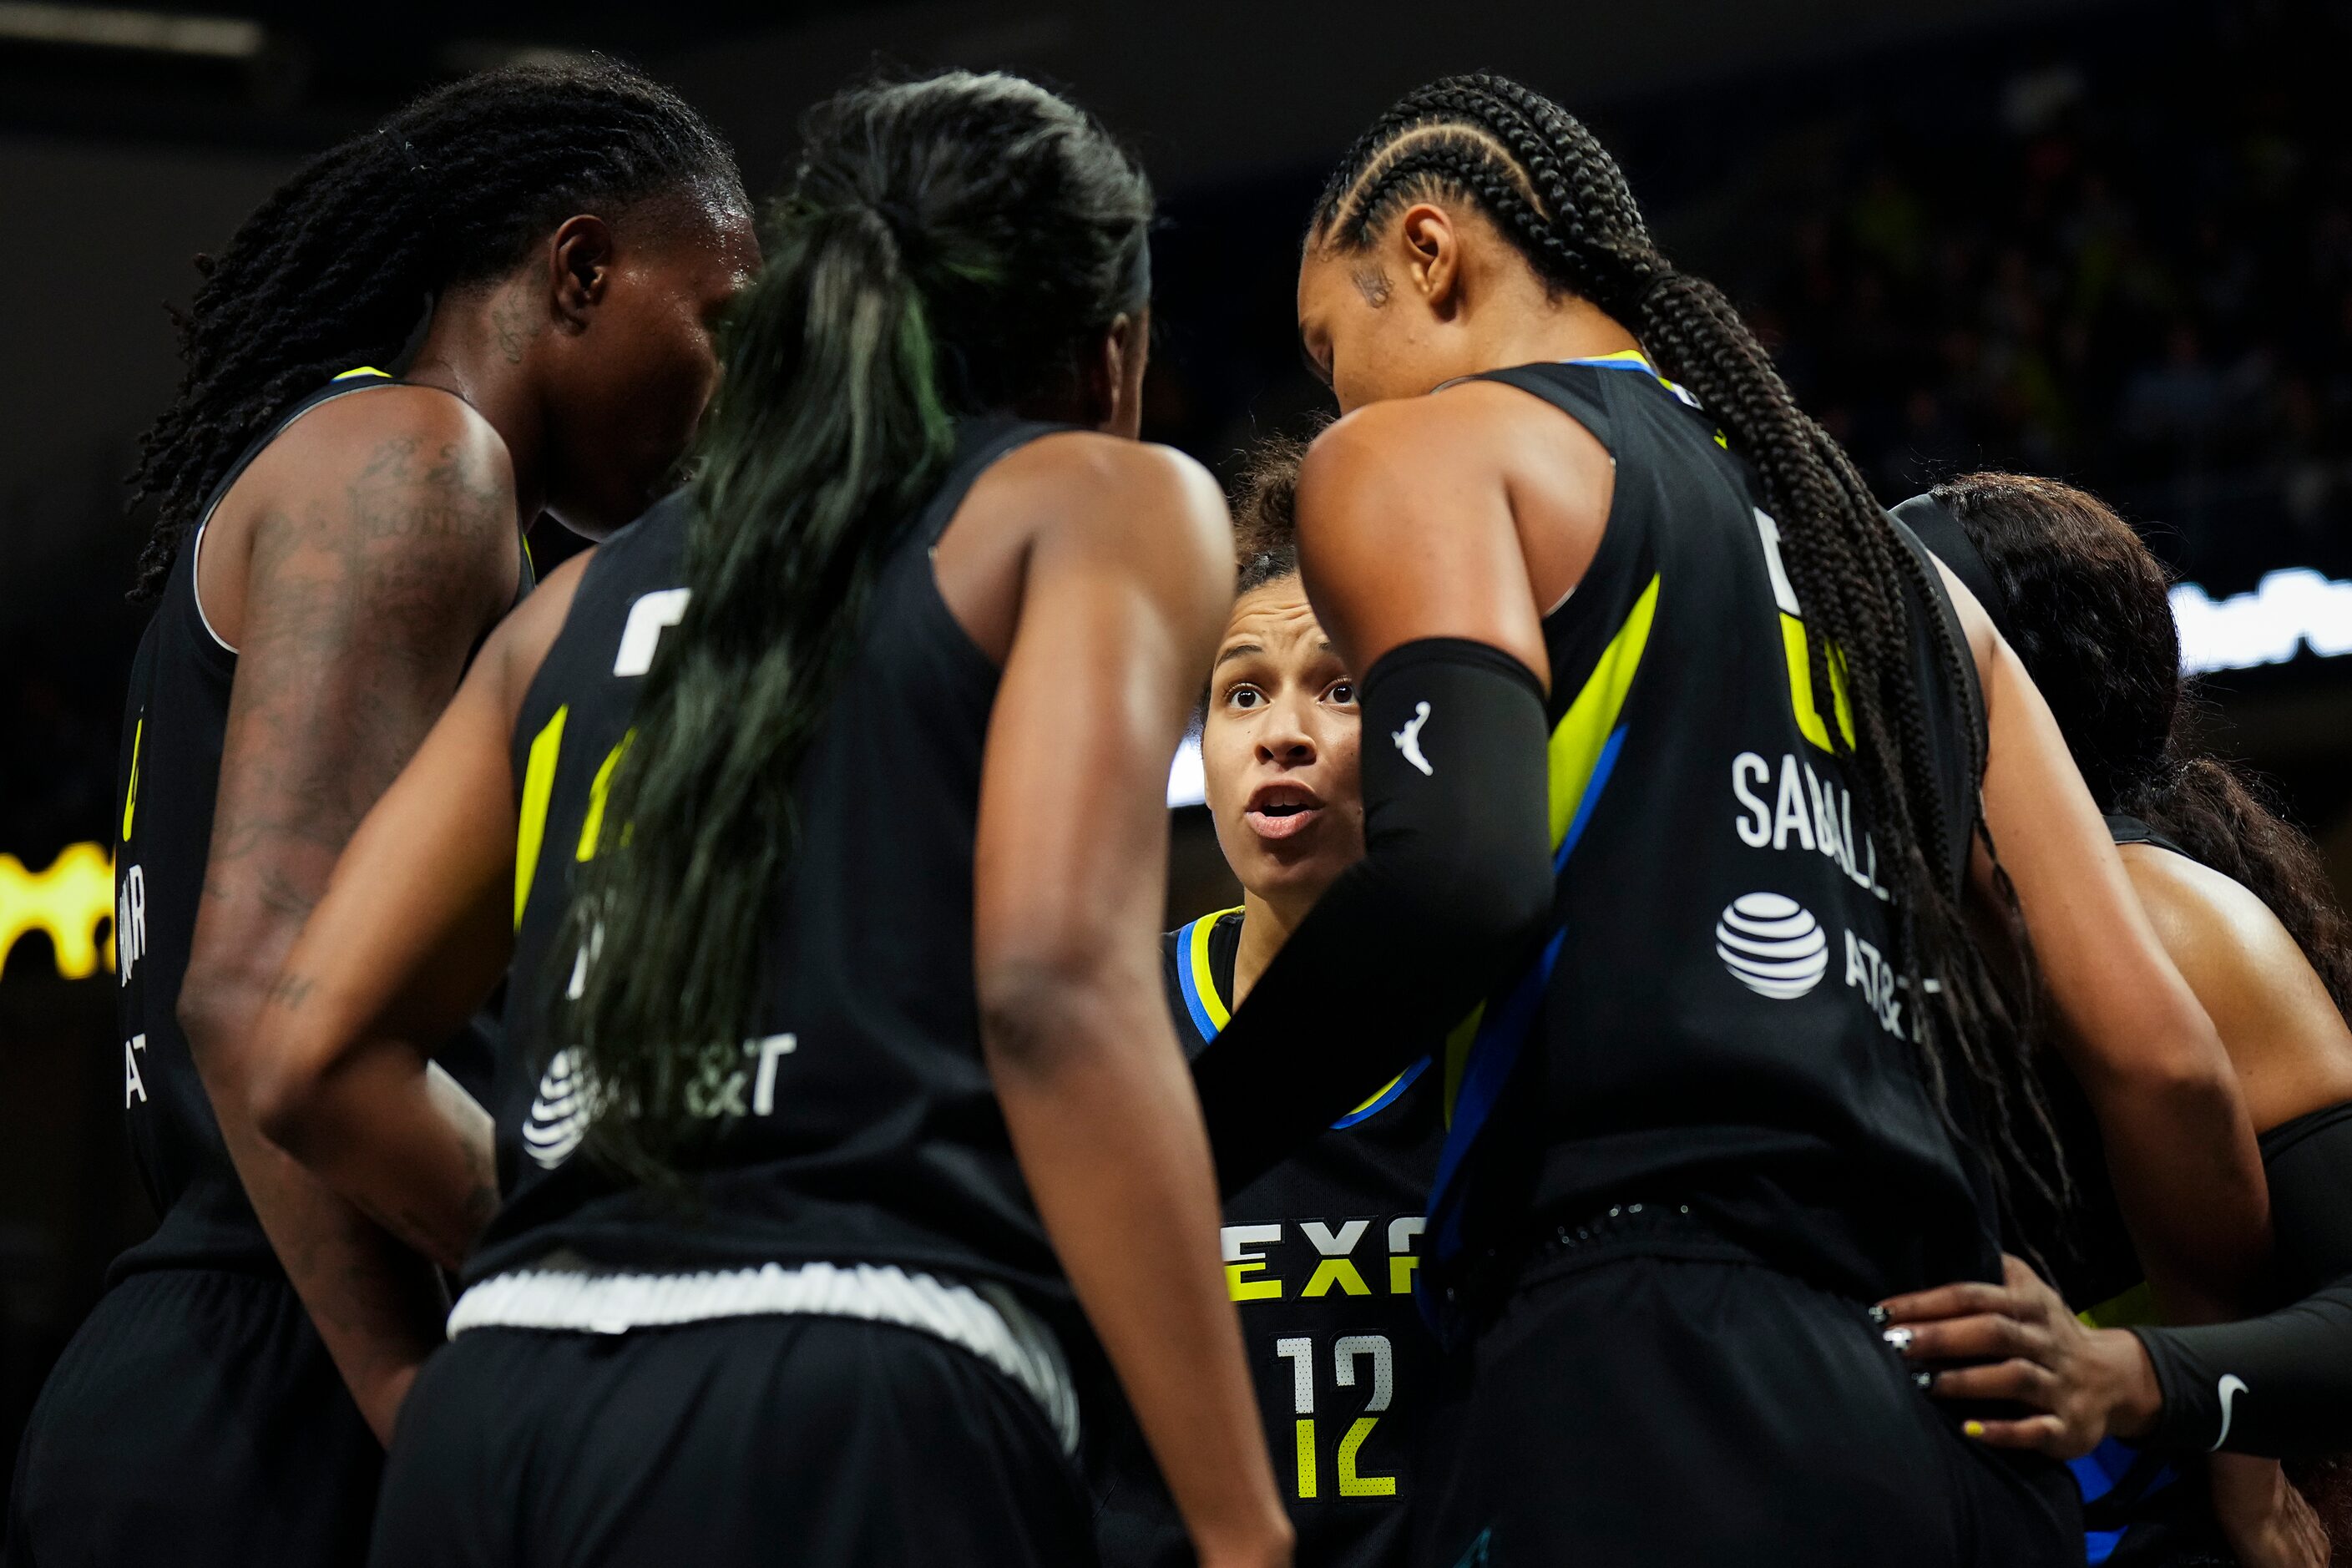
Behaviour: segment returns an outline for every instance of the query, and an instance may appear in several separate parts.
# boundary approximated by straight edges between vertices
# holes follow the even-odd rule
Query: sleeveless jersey
[[[1505,1288],[1539,1226],[1573,1226],[1622,1202],[1684,1205],[1730,1250],[1863,1300],[1961,1278],[1999,1279],[1996,1211],[1988,1173],[1932,1101],[1914,1040],[1913,1000],[1892,963],[1885,861],[1829,730],[1853,725],[1843,690],[1813,690],[1802,616],[1753,476],[1695,400],[1633,353],[1492,373],[1584,426],[1614,459],[1614,498],[1597,555],[1575,591],[1542,620],[1552,679],[1547,707],[1556,900],[1538,953],[1448,1041],[1445,1072],[1452,1126],[1433,1198],[1431,1266],[1449,1301],[1465,1307]],[[1913,606],[1915,675],[1929,706],[1933,772],[1956,846],[1944,875],[1958,889],[1979,786],[1967,763],[1969,728],[1984,722],[1973,676],[1958,690],[1933,654],[1929,616],[1960,632],[1941,592]]]
[[[109,1280],[142,1268],[196,1266],[276,1272],[279,1267],[238,1180],[175,1014],[208,859],[226,719],[237,656],[210,627],[197,598],[195,568],[211,513],[254,459],[295,421],[324,401],[398,383],[384,372],[364,366],[343,374],[295,404],[242,455],[208,498],[197,528],[177,557],[134,658],[121,742],[119,835],[114,857],[119,1008],[128,1137],[144,1190],[162,1218],[156,1233],[116,1260]],[[444,1050],[443,1063],[477,1095],[487,1094],[490,1051],[488,1040],[470,1034]],[[520,587],[528,592],[531,574],[526,548]]]
[[[1221,1244],[1275,1468],[1297,1535],[1297,1560],[1334,1568],[1381,1568],[1403,1562],[1420,1416],[1433,1399],[1437,1349],[1415,1301],[1425,1202],[1444,1137],[1436,1073],[1425,1058],[1224,1205]],[[1243,912],[1238,908],[1198,919],[1164,938],[1164,976],[1179,1037],[1190,1058],[1202,1052],[1228,1022]],[[1139,1439],[1121,1457],[1102,1535],[1107,1568],[1191,1563],[1184,1530]]]
[[[936,584],[930,552],[986,466],[1054,426],[994,421],[966,426],[948,476],[885,562],[841,684],[794,781],[800,836],[761,932],[765,996],[739,1068],[688,1095],[712,1131],[694,1160],[690,1199],[632,1185],[582,1152],[594,1092],[576,1052],[550,1033],[551,1003],[583,959],[563,938],[574,872],[604,837],[604,790],[662,634],[683,616],[690,590],[680,584],[689,503],[674,496],[600,547],[520,711],[512,749],[519,799],[515,952],[495,1100],[502,1206],[467,1271],[470,1283],[551,1258],[656,1274],[810,1263],[894,1265],[950,1281],[1010,1287],[1027,1306],[1064,1310],[1068,1291],[1019,1170],[982,1055],[973,969],[973,858],[982,763],[999,671],[950,613]]]

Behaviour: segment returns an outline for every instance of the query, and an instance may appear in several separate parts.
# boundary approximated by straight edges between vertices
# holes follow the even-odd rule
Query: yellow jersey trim
[[[568,715],[568,704],[558,709],[531,742],[520,804],[513,912],[515,927],[520,929],[541,852],[563,731]]]

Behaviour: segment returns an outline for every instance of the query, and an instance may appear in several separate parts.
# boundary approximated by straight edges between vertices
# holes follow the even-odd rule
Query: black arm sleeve
[[[2279,1260],[2290,1275],[2290,1289],[2306,1289],[2315,1279],[2334,1281],[2293,1305],[2260,1318],[2223,1324],[2134,1330],[2147,1348],[2163,1395],[2163,1409],[2148,1446],[2174,1451],[2229,1450],[2288,1459],[2352,1451],[2352,1103],[2312,1113],[2263,1135]]]
[[[2219,1449],[2280,1458],[2318,1458],[2352,1449],[2352,1280],[2347,1279],[2277,1312],[2237,1322],[2175,1328],[2135,1328],[2154,1366],[2163,1399],[2161,1415],[2146,1446],[2176,1453]]]
[[[1524,664],[1487,644],[1434,637],[1402,645],[1378,660],[1360,684],[1367,857],[1336,880],[1212,1045],[1193,1062],[1223,1189],[1235,1193],[1441,1040],[1538,941],[1552,903],[1546,718],[1539,683]]]

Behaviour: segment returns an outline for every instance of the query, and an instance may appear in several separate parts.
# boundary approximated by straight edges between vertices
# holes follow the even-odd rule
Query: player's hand
[[[1882,1302],[1887,1340],[1914,1363],[1972,1363],[1933,1373],[1932,1394],[1946,1399],[2012,1402],[2031,1412],[2021,1419],[1969,1420],[1964,1430],[1990,1446],[2030,1449],[2066,1460],[2087,1453],[2110,1434],[2127,1438],[2146,1432],[2161,1407],[2161,1395],[2143,1346],[2127,1331],[2090,1329],[2074,1318],[2058,1294],[2020,1258],[2004,1257],[2004,1284],[1967,1281]]]
[[[2287,1479],[2276,1461],[2219,1453],[2210,1459],[2210,1485],[2218,1524],[2242,1568],[2326,1568],[2331,1557],[2327,1534],[2312,1506]]]

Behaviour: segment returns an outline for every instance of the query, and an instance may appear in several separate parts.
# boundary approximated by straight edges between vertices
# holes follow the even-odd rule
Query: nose
[[[1255,740],[1259,762],[1289,768],[1312,764],[1317,755],[1315,742],[1298,699],[1284,698],[1270,704]]]

